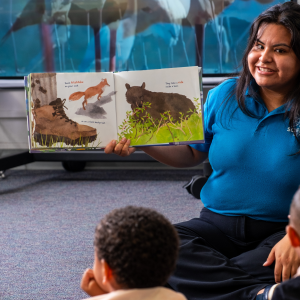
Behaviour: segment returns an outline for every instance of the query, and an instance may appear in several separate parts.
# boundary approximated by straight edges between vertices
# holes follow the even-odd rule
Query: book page
[[[30,118],[31,112],[30,108],[30,104],[34,102],[31,101],[30,88],[30,76],[25,76],[24,79],[25,100],[26,108],[27,126],[28,139],[29,151],[31,148],[31,138],[30,138],[33,126],[34,126],[34,122],[32,121],[31,123]]]
[[[103,73],[57,73],[31,74],[31,118],[34,123],[31,135],[32,143],[32,148],[39,149],[47,148],[59,150],[68,150],[72,149],[89,150],[99,149],[105,147],[108,142],[117,137],[114,82],[113,73]]]
[[[203,126],[201,97],[199,83],[199,72],[198,67],[186,67],[184,68],[179,68],[139,71],[134,71],[115,73],[115,78],[116,100],[118,135],[119,139],[125,137],[131,140],[131,145],[143,145],[176,144],[182,143],[184,144],[204,142],[204,133]]]

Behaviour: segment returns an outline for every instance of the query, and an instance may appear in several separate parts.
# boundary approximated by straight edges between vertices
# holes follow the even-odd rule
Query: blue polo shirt
[[[269,113],[262,99],[255,99],[247,92],[246,103],[247,109],[252,113],[262,117],[258,119],[248,116],[241,111],[234,95],[230,100],[229,104],[224,106],[224,100],[236,83],[236,79],[230,79],[209,91],[204,108],[205,144],[189,145],[202,152],[209,152],[209,158],[213,171],[201,192],[201,199],[205,207],[212,211],[223,215],[234,216],[244,215],[254,219],[267,221],[286,222],[291,200],[300,183],[300,155],[290,155],[299,151],[300,145],[296,140],[293,133],[289,131],[288,119],[284,119],[285,106],[281,106]]]

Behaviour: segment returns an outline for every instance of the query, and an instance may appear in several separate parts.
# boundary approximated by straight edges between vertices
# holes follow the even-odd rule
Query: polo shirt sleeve
[[[231,79],[227,80],[209,91],[204,106],[204,133],[205,143],[197,144],[192,144],[188,145],[199,151],[204,152],[209,152],[210,145],[211,145],[214,133],[213,130],[213,126],[216,121],[216,116],[220,108],[224,102],[228,94],[236,83],[236,77]]]
[[[215,117],[216,109],[218,94],[219,87],[217,87],[209,91],[204,106],[204,133],[205,143],[197,144],[192,144],[188,145],[199,151],[204,152],[208,152],[213,138],[213,132],[212,127],[215,121]]]

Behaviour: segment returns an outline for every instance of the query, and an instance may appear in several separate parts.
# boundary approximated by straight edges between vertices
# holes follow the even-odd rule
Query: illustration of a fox
[[[78,100],[82,97],[84,96],[84,100],[82,104],[84,111],[87,104],[87,100],[92,97],[98,94],[97,99],[98,100],[100,100],[101,96],[104,91],[105,86],[110,86],[108,83],[106,78],[104,79],[102,79],[100,83],[98,85],[91,87],[87,88],[85,92],[80,92],[82,91],[76,92],[74,93],[69,96],[69,100],[73,101]]]

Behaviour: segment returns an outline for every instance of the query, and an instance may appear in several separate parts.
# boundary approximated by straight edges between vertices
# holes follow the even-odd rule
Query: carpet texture
[[[89,170],[77,173],[70,173],[58,170],[26,171],[11,170],[6,172],[7,178],[0,182],[0,275],[0,300],[59,299],[83,299],[88,297],[79,287],[82,274],[86,268],[91,268],[93,264],[93,237],[96,224],[105,214],[115,208],[131,205],[136,205],[154,208],[166,216],[173,223],[184,221],[198,216],[203,204],[189,194],[181,187],[195,174],[195,170]]]

